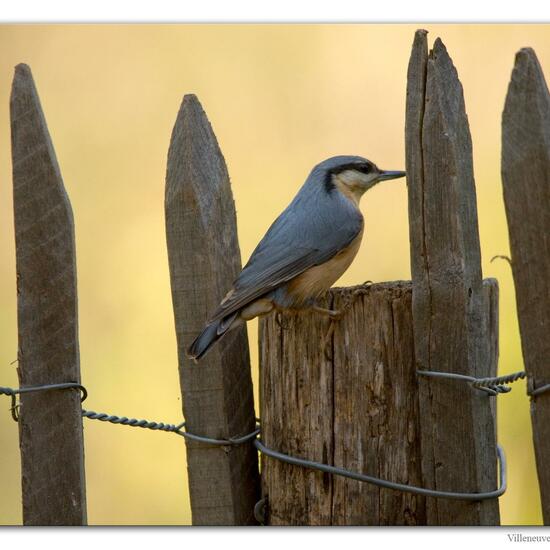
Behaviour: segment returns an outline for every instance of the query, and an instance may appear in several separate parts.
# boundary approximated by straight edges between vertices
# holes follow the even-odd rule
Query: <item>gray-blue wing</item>
[[[347,199],[335,191],[329,195],[322,187],[319,194],[315,188],[313,193],[304,186],[293,202],[289,206],[276,220],[258,245],[230,291],[212,317],[210,321],[220,320],[287,282],[312,267],[324,263],[351,243],[362,229],[363,219],[357,208]]]

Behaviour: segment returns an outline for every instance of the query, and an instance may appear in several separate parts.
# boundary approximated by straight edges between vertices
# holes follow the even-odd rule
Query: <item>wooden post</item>
[[[414,363],[410,282],[377,284],[367,287],[331,289],[326,307],[339,308],[351,303],[346,315],[336,324],[328,355],[322,343],[331,322],[317,314],[283,315],[279,324],[274,314],[261,320],[260,356],[262,440],[266,446],[284,453],[399,482],[421,485],[420,458],[418,440],[417,387]],[[276,525],[412,525],[425,523],[425,498],[287,464],[262,455],[263,490],[268,500],[268,524]]]
[[[275,314],[259,319],[260,371],[260,414],[262,426],[262,443],[275,450],[318,462],[331,463],[334,451],[334,385],[332,364],[321,342],[329,329],[329,322],[326,318],[310,314],[298,317]],[[330,475],[290,465],[262,455],[262,496],[267,499],[266,525],[330,525],[332,516],[332,491],[333,481]],[[328,307],[332,300],[329,296],[329,301],[321,305]]]
[[[262,440],[267,447],[287,454],[410,485],[423,486],[418,389],[414,351],[411,282],[394,282],[362,287],[332,289],[324,306],[338,309],[351,304],[344,318],[336,324],[328,355],[322,343],[331,322],[315,314],[282,315],[280,320],[273,314],[260,321],[260,352]],[[262,488],[267,500],[267,524],[272,525],[423,525],[427,523],[426,498],[296,466],[262,455]],[[491,340],[491,366],[496,370],[498,327],[497,285],[489,279],[484,285],[485,317]]]
[[[255,419],[247,334],[245,327],[235,330],[222,340],[196,365],[187,358],[185,351],[231,286],[241,269],[241,264],[236,225],[236,215],[226,165],[209,122],[197,98],[193,95],[185,95],[172,133],[167,166],[165,206],[167,241],[178,350],[180,379],[186,428],[189,432],[214,438],[228,438],[252,432],[255,426]],[[193,523],[197,525],[246,525],[255,523],[253,509],[259,498],[259,481],[257,453],[252,442],[240,446],[218,447],[187,441],[187,456]]]
[[[72,210],[64,185],[30,69],[27,65],[18,65],[15,70],[10,103],[17,277],[19,350],[18,373],[21,387],[68,382],[80,382],[74,225]],[[24,525],[80,525],[86,523],[86,509],[83,438],[80,393],[73,389],[22,394],[19,417]]]
[[[523,356],[531,391],[550,383],[550,125],[550,97],[541,67],[533,49],[525,48],[517,53],[502,118],[502,179],[512,258],[512,264]],[[531,416],[544,523],[550,525],[550,391],[531,398]]]
[[[406,141],[413,296],[414,339],[417,368],[480,377],[491,376],[492,337],[486,332],[491,323],[486,317],[483,293],[471,140],[461,85],[451,60],[441,40],[437,39],[428,56],[426,31],[418,31],[415,36],[408,73]],[[457,381],[419,377],[423,481],[425,486],[441,490],[476,492],[495,489],[497,476],[494,420],[489,397]],[[427,523],[433,525],[493,525],[499,523],[498,500],[471,502],[427,498]]]

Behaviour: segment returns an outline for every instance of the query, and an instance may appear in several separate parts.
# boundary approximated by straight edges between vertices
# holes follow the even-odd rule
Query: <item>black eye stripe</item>
[[[332,176],[339,174],[347,170],[354,170],[365,174],[369,174],[377,170],[376,166],[369,162],[351,162],[353,163],[342,164],[333,168],[328,170],[326,174],[324,183],[326,191],[329,193],[334,187],[332,180]]]
[[[347,170],[355,170],[365,174],[371,173],[374,169],[374,165],[364,162],[366,163],[353,163],[341,165],[329,171],[333,174],[338,174],[343,172]]]

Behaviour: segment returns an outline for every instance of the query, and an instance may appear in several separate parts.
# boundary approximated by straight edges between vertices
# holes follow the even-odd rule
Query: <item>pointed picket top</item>
[[[209,121],[196,95],[192,94],[186,94],[183,99],[173,130],[168,156],[166,199],[171,200],[175,193],[181,192],[184,187],[189,187],[189,193],[193,195],[199,206],[198,212],[202,215],[209,215],[216,206],[209,201],[216,197],[229,194],[232,202],[229,176],[223,156]]]

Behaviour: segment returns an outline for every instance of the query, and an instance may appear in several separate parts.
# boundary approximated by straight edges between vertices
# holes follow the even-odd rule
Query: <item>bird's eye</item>
[[[365,174],[369,174],[372,170],[372,165],[366,163],[359,165],[359,171]]]

